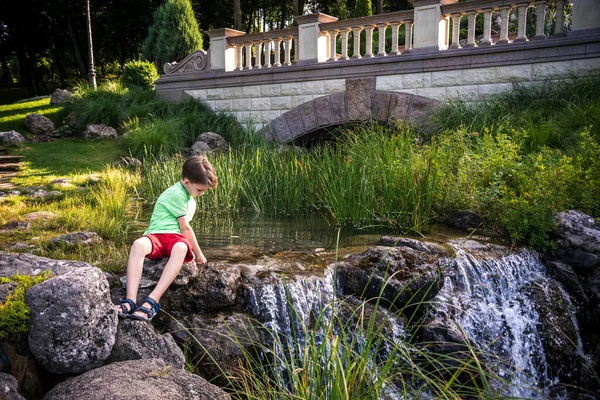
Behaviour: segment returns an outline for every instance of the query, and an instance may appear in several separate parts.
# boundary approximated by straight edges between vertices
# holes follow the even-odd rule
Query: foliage
[[[130,61],[125,64],[123,68],[123,73],[121,77],[122,84],[129,89],[155,90],[155,82],[159,77],[158,71],[153,63],[145,61]]]
[[[159,7],[154,14],[154,20],[148,31],[148,36],[144,42],[142,53],[144,59],[152,61],[156,64],[162,73],[165,62],[180,61],[192,52],[202,49],[203,45],[202,38],[192,7],[190,0],[167,0],[164,4]]]
[[[353,17],[357,18],[358,17],[368,16],[372,15],[372,4],[371,0],[357,0],[355,6]]]
[[[27,289],[52,277],[51,271],[44,271],[39,274],[31,276],[15,274],[10,278],[0,277],[0,284],[8,284],[12,283],[16,285],[8,294],[3,302],[0,302],[0,340],[4,340],[8,339],[17,342],[24,338],[28,331],[27,323],[29,316],[29,309],[25,302],[25,293]]]

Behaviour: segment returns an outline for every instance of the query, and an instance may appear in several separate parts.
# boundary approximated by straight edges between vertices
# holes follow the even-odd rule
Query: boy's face
[[[211,188],[211,186],[198,183],[189,182],[191,181],[185,177],[181,182],[184,187],[190,196],[195,198],[196,197],[203,195],[205,191]]]

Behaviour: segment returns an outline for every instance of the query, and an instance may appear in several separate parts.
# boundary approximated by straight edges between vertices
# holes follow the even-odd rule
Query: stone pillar
[[[492,10],[483,10],[484,20],[484,26],[483,37],[479,45],[482,46],[488,46],[492,44],[491,35],[491,24]]]
[[[536,4],[536,35],[532,38],[535,40],[546,39],[545,32],[545,21],[546,1],[542,0],[538,0]]]
[[[364,27],[366,34],[366,42],[364,58],[369,58],[373,57],[372,49],[373,45],[373,25],[368,25]]]
[[[394,22],[392,24],[391,22],[392,42],[392,46],[391,50],[389,54],[392,55],[397,55],[401,53],[398,50],[398,41],[399,27],[400,23]]]
[[[405,24],[405,46],[404,53],[408,53],[408,52],[412,51],[413,45],[413,31],[412,27],[413,25],[413,21],[406,21]]]
[[[385,47],[385,38],[387,25],[385,24],[378,24],[377,26],[379,39],[378,37],[379,44],[378,42],[378,51],[377,56],[381,57],[386,56]],[[397,37],[396,39],[396,51],[397,49]]]
[[[245,32],[235,30],[226,28],[211,30],[205,32],[210,37],[210,47],[209,51],[210,55],[211,71],[232,71],[236,69],[236,51],[235,47],[230,46],[227,40],[228,37],[232,37],[244,35]]]
[[[435,51],[448,49],[449,35],[449,17],[442,14],[441,5],[456,3],[459,0],[413,0],[414,12],[414,36],[413,51]]]
[[[475,41],[475,24],[476,20],[477,12],[470,12],[466,15],[468,16],[468,33],[467,42],[465,46],[466,47],[474,47],[476,46]]]
[[[571,27],[571,33],[577,34],[577,31],[581,31],[589,29],[600,29],[600,7],[597,0],[577,0],[573,2],[572,22]]]
[[[462,15],[460,14],[451,14],[453,26],[452,24],[452,43],[450,46],[451,49],[457,49],[461,48],[460,43],[460,22]]]
[[[352,27],[353,37],[353,54],[352,59],[358,59],[362,58],[360,54],[360,33],[363,29],[361,25],[356,27]]]
[[[280,59],[281,53],[280,55],[281,49],[281,43],[283,39],[279,37],[275,39],[274,40],[275,44],[274,55],[274,61],[273,66],[280,67],[281,65]]]
[[[556,16],[554,33],[553,36],[564,36],[563,27],[564,29],[564,9],[565,1],[563,0],[557,0],[556,3],[556,7],[555,16]]]
[[[528,41],[526,34],[526,24],[527,12],[530,4],[518,4],[518,35],[514,42],[524,42]]]
[[[244,43],[245,48],[246,50],[246,54],[245,65],[244,69],[249,70],[253,68],[252,65],[252,42],[248,42],[250,43]]]
[[[351,30],[350,28],[346,28],[341,30],[342,47],[341,52],[340,60],[345,60],[349,59],[348,54],[348,35]]]
[[[299,64],[323,62],[327,61],[327,37],[322,35],[318,24],[337,21],[338,18],[330,16],[326,14],[318,13],[293,17],[297,24],[299,37],[297,42],[296,57],[295,63]]]
[[[254,67],[260,69],[262,68],[262,50],[263,42],[261,41],[256,41],[258,42],[254,42],[254,44],[256,51],[255,63]]]
[[[243,51],[244,45],[242,44],[237,44],[235,45],[236,55],[236,70],[243,70]]]
[[[508,35],[509,15],[511,8],[510,6],[504,6],[500,8],[501,12],[501,19],[500,34],[500,38],[497,43],[498,44],[504,44],[509,43]]]
[[[339,31],[337,30],[331,30],[333,31],[328,31],[330,43],[329,48],[329,57],[328,61],[337,61],[336,51],[337,43],[337,35]]]

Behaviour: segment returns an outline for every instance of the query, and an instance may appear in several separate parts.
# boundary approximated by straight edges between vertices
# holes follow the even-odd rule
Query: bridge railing
[[[548,38],[546,28],[550,22],[549,3],[555,11],[554,36],[562,35],[565,18],[564,14],[565,6],[571,0],[468,0],[460,3],[455,0],[413,0],[414,9],[338,21],[335,17],[319,13],[295,17],[297,27],[251,34],[227,28],[208,31],[211,42],[209,55],[202,51],[194,53],[180,63],[165,64],[165,74],[181,72],[225,72],[269,68],[279,68],[294,65],[348,61],[364,58],[394,56],[414,52],[433,52],[480,46],[498,45]],[[527,19],[530,7],[535,9],[535,36],[527,37]],[[478,14],[483,14],[483,36],[476,39],[476,18]],[[460,27],[463,17],[468,21],[467,38],[461,42]],[[509,23],[516,19],[517,33],[509,35]]]

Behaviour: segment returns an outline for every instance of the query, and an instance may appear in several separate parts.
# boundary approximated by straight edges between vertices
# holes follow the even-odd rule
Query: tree
[[[372,4],[371,0],[357,0],[356,3],[355,8],[354,17],[359,17],[368,16],[372,15]]]
[[[190,2],[189,0],[168,0],[155,11],[153,24],[149,27],[148,36],[144,42],[142,53],[143,59],[154,62],[162,73],[165,62],[180,61],[192,52],[202,49],[203,45],[202,40],[202,36]]]

